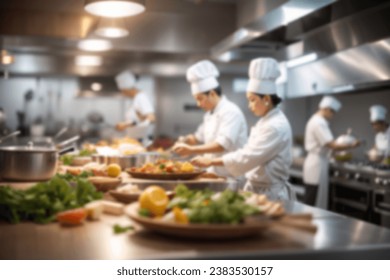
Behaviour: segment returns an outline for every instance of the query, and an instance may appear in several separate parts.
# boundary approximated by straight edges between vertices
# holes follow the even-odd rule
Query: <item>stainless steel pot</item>
[[[158,159],[162,157],[165,157],[160,154],[161,153],[153,152],[148,152],[144,153],[140,153],[132,155],[117,156],[97,155],[92,155],[92,160],[101,164],[108,164],[115,163],[119,165],[120,165],[123,170],[132,167],[136,167],[141,166],[147,162],[153,162]]]
[[[2,180],[15,181],[27,181],[32,182],[50,180],[56,173],[57,162],[59,154],[66,152],[70,149],[74,149],[74,144],[79,138],[79,136],[75,136],[56,145],[52,144],[49,146],[35,146],[31,140],[27,145],[19,146],[4,146],[0,147],[0,177]]]
[[[23,146],[9,146],[5,147],[0,147],[0,176],[3,180],[18,181],[29,181],[31,182],[48,180],[55,174],[58,155],[57,150],[54,148],[41,147]]]

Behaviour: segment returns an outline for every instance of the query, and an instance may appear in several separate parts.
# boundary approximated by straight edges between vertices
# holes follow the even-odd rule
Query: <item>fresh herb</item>
[[[245,217],[259,212],[258,208],[245,203],[245,197],[238,193],[230,190],[226,190],[217,195],[209,189],[201,190],[191,190],[181,183],[175,189],[176,196],[169,203],[168,208],[179,207],[182,209],[188,209],[188,216],[191,223],[206,223],[219,224],[223,223],[236,224],[242,222],[243,218]]]
[[[92,150],[82,149],[81,151],[80,149],[78,156],[90,156],[96,153],[96,151]]]
[[[94,175],[92,171],[83,171],[78,175],[74,175],[69,173],[61,174],[59,174],[55,175],[65,180],[72,182],[76,181],[78,179],[85,179],[89,177]]]
[[[80,156],[90,156],[95,153],[97,152],[93,151],[92,151],[85,149],[78,151],[78,154],[67,154],[63,155],[60,157],[60,161],[62,161],[63,165],[72,165],[74,158]]]
[[[116,224],[113,226],[113,230],[115,234],[118,234],[127,232],[128,230],[132,230],[135,228],[132,226],[123,226]]]
[[[64,165],[70,165],[72,164],[75,157],[76,157],[75,155],[65,154],[66,155],[62,155],[60,158],[60,160],[63,164]]]
[[[165,169],[166,165],[165,167],[165,164],[160,164],[159,167],[161,170]]]
[[[138,212],[138,213],[140,216],[149,217],[151,216],[151,214],[149,210],[144,208],[140,208]]]
[[[17,190],[7,186],[0,186],[0,220],[4,220],[10,223],[18,223],[22,221],[31,221],[45,224],[55,220],[55,215],[59,212],[80,207],[91,201],[103,198],[101,193],[96,191],[96,188],[86,179],[75,177],[73,181],[65,179],[56,174],[50,181],[39,183],[26,190]]]

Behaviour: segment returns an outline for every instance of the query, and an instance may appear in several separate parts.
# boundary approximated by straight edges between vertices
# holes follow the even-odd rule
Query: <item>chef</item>
[[[126,112],[125,119],[124,121],[117,123],[116,128],[117,130],[122,131],[128,128],[136,126],[139,127],[146,127],[147,134],[151,134],[153,129],[152,125],[155,121],[155,112],[152,104],[148,96],[143,92],[136,87],[136,79],[132,72],[128,70],[126,70],[117,75],[115,78],[117,85],[121,92],[123,96],[129,97],[132,99],[132,103]]]
[[[309,120],[305,129],[305,149],[307,153],[303,168],[303,179],[306,186],[306,195],[305,199],[306,203],[325,209],[327,209],[328,202],[329,158],[331,151],[341,151],[350,149],[359,146],[359,141],[347,144],[339,144],[336,142],[330,129],[328,121],[332,119],[335,113],[339,111],[342,105],[336,98],[329,96],[324,96],[319,104],[319,109]]]
[[[389,124],[386,120],[387,109],[380,105],[375,105],[370,107],[370,119],[372,126],[376,133],[375,142],[375,148],[384,159],[387,159],[390,155],[390,128]]]
[[[269,198],[274,200],[295,198],[293,191],[287,181],[289,176],[288,172],[292,159],[292,133],[290,124],[283,112],[277,107],[281,100],[276,91],[276,80],[280,75],[278,64],[273,58],[259,58],[251,61],[249,69],[249,81],[246,96],[249,104],[249,108],[255,116],[260,117],[257,123],[252,127],[248,141],[243,148],[218,158],[211,159],[204,157],[197,157],[192,160],[193,164],[204,167],[211,166],[224,166],[232,175],[237,176],[244,174],[247,180],[245,185],[244,190],[267,194]]]
[[[187,71],[187,79],[191,86],[191,92],[199,107],[206,111],[202,122],[195,133],[179,137],[179,143],[174,144],[173,151],[182,156],[197,154],[206,154],[211,158],[222,156],[224,153],[234,151],[241,147],[246,143],[248,134],[246,120],[240,108],[235,104],[228,100],[226,96],[222,95],[222,91],[217,79],[219,72],[214,64],[206,59],[191,66]],[[216,174],[220,176],[228,176],[229,174],[225,168],[221,167],[211,167],[208,171]]]

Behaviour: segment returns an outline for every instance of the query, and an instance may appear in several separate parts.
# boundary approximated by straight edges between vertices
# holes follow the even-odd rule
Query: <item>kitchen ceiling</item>
[[[199,59],[209,57],[209,48],[236,28],[236,1],[226,0],[205,0],[201,1],[183,0],[146,0],[146,12],[134,17],[125,18],[125,23],[130,35],[124,38],[112,39],[113,49],[107,52],[95,53],[82,51],[77,48],[78,41],[87,38],[99,38],[93,33],[100,19],[85,12],[83,6],[84,0],[0,0],[0,45],[15,55],[15,63],[4,69],[15,75],[103,75],[112,76],[128,66],[140,73],[164,74],[169,75],[182,74],[184,69],[191,63]],[[98,55],[103,57],[103,64],[99,67],[80,67],[75,65],[74,60],[77,55]]]
[[[140,74],[145,73],[164,76],[183,75],[190,64],[200,59],[206,58],[213,59],[223,73],[246,74],[249,60],[261,56],[272,56],[281,61],[289,60],[316,51],[320,60],[338,52],[370,43],[390,37],[390,31],[388,21],[389,1],[383,0],[226,0],[146,0],[146,12],[133,17],[125,18],[125,25],[130,34],[126,38],[112,39],[113,49],[107,52],[97,53],[82,51],[76,47],[80,40],[100,38],[93,33],[101,19],[84,12],[84,0],[0,0],[0,46],[15,54],[15,63],[8,66],[0,65],[0,69],[7,71],[14,75],[47,75],[112,76],[127,67]],[[97,55],[102,57],[102,66],[77,66],[74,59],[80,55]]]

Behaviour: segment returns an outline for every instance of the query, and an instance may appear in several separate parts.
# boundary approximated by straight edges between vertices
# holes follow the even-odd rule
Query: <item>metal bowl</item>
[[[143,153],[140,153],[132,155],[115,156],[109,155],[111,156],[105,155],[92,155],[92,160],[95,162],[102,164],[110,164],[115,163],[121,166],[122,170],[132,167],[137,167],[141,166],[147,162],[153,162],[160,158],[165,157],[159,153],[155,152],[147,152]]]
[[[29,181],[31,182],[48,180],[55,175],[58,156],[57,150],[52,148],[42,147],[9,146],[5,147],[0,147],[0,176],[3,180],[18,181]]]

